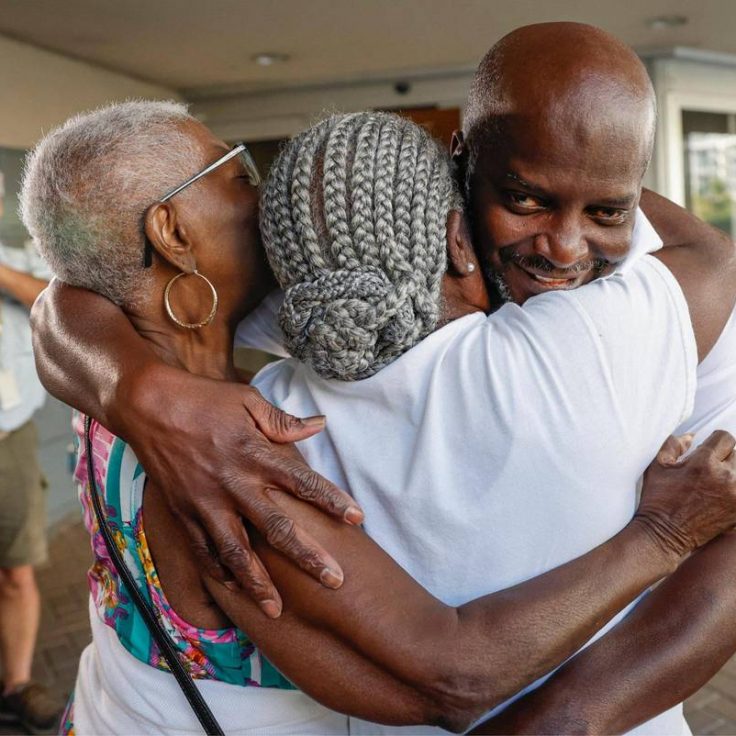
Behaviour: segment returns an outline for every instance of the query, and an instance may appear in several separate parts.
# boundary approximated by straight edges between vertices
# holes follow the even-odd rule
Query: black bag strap
[[[90,432],[91,424],[91,417],[85,417],[85,439],[88,479],[93,507],[108,553],[120,577],[170,669],[207,736],[224,736],[224,733],[192,679],[180,661],[177,650],[152,608],[142,595],[121,555],[115,543],[103,511],[94,473],[94,467]]]

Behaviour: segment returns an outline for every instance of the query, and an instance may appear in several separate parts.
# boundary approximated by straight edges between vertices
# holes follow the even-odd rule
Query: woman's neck
[[[193,374],[214,379],[227,380],[237,379],[233,361],[233,346],[234,330],[222,319],[217,318],[209,325],[196,329],[182,328],[166,318],[164,323],[161,318],[152,319],[139,315],[128,314],[132,324],[142,337],[148,341],[162,360],[170,365],[181,368]]]
[[[455,320],[476,312],[484,312],[487,306],[485,296],[485,291],[481,289],[467,289],[464,282],[456,277],[445,274],[442,281],[440,307],[440,313],[436,330]]]

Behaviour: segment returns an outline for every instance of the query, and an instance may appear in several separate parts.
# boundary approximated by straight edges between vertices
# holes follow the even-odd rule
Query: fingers
[[[300,527],[278,507],[274,505],[267,509],[259,519],[252,519],[253,523],[269,545],[282,553],[294,562],[303,570],[329,588],[336,589],[342,585],[344,578],[343,572],[336,560],[306,532]]]
[[[228,570],[239,585],[259,606],[269,618],[276,618],[281,614],[282,602],[266,569],[251,548],[247,533],[239,516],[229,510],[203,520],[217,552],[220,565]]]
[[[201,568],[205,574],[223,584],[232,578],[222,566],[217,558],[216,550],[202,528],[198,523],[191,519],[179,516],[179,518],[182,522],[189,538],[190,546]]]
[[[681,457],[689,450],[692,445],[694,435],[691,433],[679,436],[671,435],[662,446],[657,456],[657,460],[661,465],[670,466],[675,465],[679,462]]]
[[[702,444],[699,449],[704,448],[712,451],[717,460],[723,461],[728,459],[733,452],[736,445],[736,438],[726,431],[718,430],[712,433]]]
[[[296,497],[336,517],[356,526],[364,521],[364,514],[353,498],[298,459],[274,455],[274,462],[271,468],[272,472],[273,485],[289,492]]]
[[[359,524],[363,522],[364,514],[356,502],[345,492],[312,470],[305,463],[271,453],[261,453],[260,464],[266,474],[264,480],[325,511],[352,524]],[[320,416],[300,419],[281,411],[265,400],[257,390],[249,388],[243,403],[262,433],[273,442],[286,443],[304,439],[321,431],[325,425],[325,418]]]
[[[245,389],[243,404],[255,422],[258,428],[266,437],[272,441],[281,443],[294,442],[308,438],[318,433],[324,429],[326,421],[325,417],[320,415],[306,418],[299,418],[282,411],[265,400],[259,392],[255,389],[249,387]]]

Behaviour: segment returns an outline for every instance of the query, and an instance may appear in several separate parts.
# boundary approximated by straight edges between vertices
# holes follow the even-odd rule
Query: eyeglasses
[[[249,182],[253,186],[259,186],[262,180],[256,164],[245,143],[239,141],[224,155],[188,179],[183,183],[165,194],[159,201],[164,203],[200,179],[235,157],[239,157]],[[143,264],[144,268],[150,267],[152,263],[152,246],[147,241],[144,250]]]

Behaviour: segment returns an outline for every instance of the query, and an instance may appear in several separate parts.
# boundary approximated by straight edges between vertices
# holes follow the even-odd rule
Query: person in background
[[[31,416],[44,404],[45,393],[36,373],[31,344],[29,310],[38,295],[48,285],[48,270],[29,242],[25,248],[11,248],[0,242],[0,508],[0,665],[2,669],[2,691],[0,695],[0,720],[18,722],[33,733],[54,729],[63,708],[44,686],[31,678],[31,670],[41,611],[39,593],[33,568],[47,559],[45,485],[38,459],[38,436]],[[4,213],[4,180],[0,173],[0,220]]]

